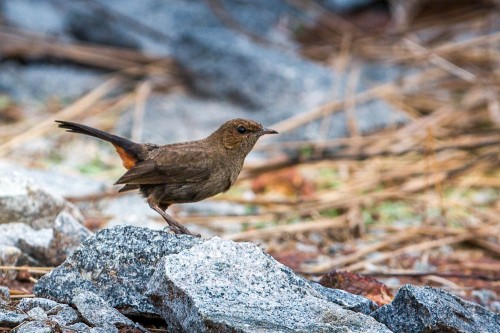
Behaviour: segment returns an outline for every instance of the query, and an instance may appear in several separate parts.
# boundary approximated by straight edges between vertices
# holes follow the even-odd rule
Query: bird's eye
[[[240,134],[242,134],[246,133],[246,128],[243,126],[239,126],[238,125],[237,130]]]

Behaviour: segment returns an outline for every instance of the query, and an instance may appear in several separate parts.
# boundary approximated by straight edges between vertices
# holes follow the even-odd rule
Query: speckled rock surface
[[[67,305],[63,304],[58,304],[58,305],[50,309],[47,313],[49,320],[58,324],[61,326],[66,326],[78,323],[80,319],[80,317],[77,311],[71,307]]]
[[[7,305],[0,302],[0,327],[4,326],[5,327],[11,327],[11,328],[15,327],[21,323],[29,317],[26,314],[19,310],[11,307]]]
[[[100,332],[105,333],[119,332],[118,327],[124,332],[147,332],[144,328],[121,314],[115,309],[109,306],[102,298],[88,291],[83,291],[76,294],[73,300],[80,312],[68,305],[59,303],[43,298],[23,298],[19,304],[7,306],[6,304],[0,304],[0,327],[7,327],[16,328],[11,332],[24,333],[96,333]]]
[[[360,312],[368,315],[379,307],[372,301],[364,297],[358,295],[352,294],[343,290],[330,288],[326,288],[316,283],[311,283],[309,284],[329,300],[328,301],[332,302],[341,306],[345,309],[351,310],[356,312]]]
[[[74,290],[79,289],[90,291],[100,296],[113,307],[118,309],[124,314],[158,315],[158,311],[144,294],[149,280],[155,271],[158,261],[165,256],[182,251],[202,242],[201,239],[185,235],[177,236],[164,232],[129,226],[119,226],[103,230],[85,241],[63,264],[41,278],[34,287],[33,292],[40,297],[46,297],[64,303],[71,303]]]
[[[79,333],[90,333],[91,328],[87,325],[83,323],[79,322],[81,323],[78,323],[66,326],[67,331],[63,331],[64,333],[66,332],[71,333],[69,332],[75,331]],[[108,333],[113,333],[112,331]]]
[[[465,333],[495,333],[500,332],[500,315],[489,311],[480,305],[462,300],[461,298],[439,289],[428,287],[419,287],[411,285],[406,285],[399,290],[392,303],[384,306],[377,310],[372,315],[376,320],[382,322],[394,332],[419,333],[437,333],[442,332]]]
[[[85,320],[85,322],[89,323],[95,326],[101,327],[107,325],[122,327],[131,326],[129,327],[134,327],[135,323],[110,306],[106,301],[96,294],[86,290],[82,290],[80,291],[76,290],[75,295],[72,299],[72,302]]]
[[[305,332],[375,332],[379,333],[390,332],[386,327],[368,316],[344,309],[340,306],[331,302],[307,281],[296,275],[288,268],[279,263],[252,243],[238,243],[218,238],[214,238],[180,253],[167,256],[159,265],[149,285],[148,293],[153,301],[161,310],[162,316],[169,325],[170,332]]]
[[[35,297],[33,298],[23,298],[19,303],[17,306],[20,310],[27,312],[32,309],[36,307],[40,307],[41,308],[45,311],[47,311],[57,306],[59,304],[56,302],[48,299]]]
[[[47,319],[47,315],[44,310],[40,307],[35,307],[33,308],[27,312],[27,316],[28,315],[30,320],[38,320],[42,321],[46,319]]]
[[[58,326],[51,323],[50,322],[42,321],[36,320],[38,321],[30,321],[26,322],[12,330],[11,333],[46,333],[57,332]]]

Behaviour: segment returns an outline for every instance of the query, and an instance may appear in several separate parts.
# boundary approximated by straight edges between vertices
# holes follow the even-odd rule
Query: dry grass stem
[[[60,119],[68,120],[78,116],[84,113],[98,101],[117,87],[120,81],[115,77],[109,79],[85,95],[69,106],[64,108],[55,114],[51,115],[44,120],[20,134],[8,140],[4,143],[0,145],[0,156],[5,155],[13,149],[37,137],[45,134],[53,130],[55,120]]]

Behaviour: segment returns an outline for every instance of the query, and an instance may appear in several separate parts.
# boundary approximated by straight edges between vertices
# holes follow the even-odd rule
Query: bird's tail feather
[[[56,120],[60,128],[66,129],[67,132],[82,134],[98,138],[109,142],[113,144],[123,161],[124,166],[128,169],[134,166],[138,159],[138,154],[140,150],[140,145],[129,140],[125,138],[108,133],[85,125],[72,122]]]

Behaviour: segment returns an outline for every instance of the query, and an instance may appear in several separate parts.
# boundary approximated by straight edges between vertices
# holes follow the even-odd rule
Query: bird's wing
[[[121,177],[116,183],[117,184],[143,185],[156,184],[164,184],[173,185],[178,184],[197,183],[208,179],[210,175],[211,170],[207,157],[207,151],[201,149],[193,148],[186,150],[182,149],[178,151],[172,150],[167,150],[163,151],[154,159],[148,159],[138,162]],[[198,163],[203,160],[206,163]]]

